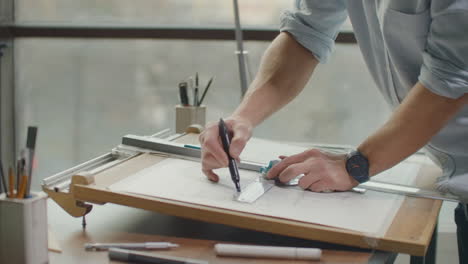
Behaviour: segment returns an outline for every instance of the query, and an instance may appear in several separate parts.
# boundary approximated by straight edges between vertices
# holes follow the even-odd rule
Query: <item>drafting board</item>
[[[400,195],[372,191],[368,191],[364,194],[351,192],[317,193],[303,190],[297,187],[282,187],[274,186],[253,203],[242,203],[233,199],[235,191],[227,169],[217,170],[221,180],[217,183],[210,182],[202,172],[200,162],[180,159],[167,158],[159,163],[144,169],[112,185],[108,189],[112,191],[141,195],[207,206],[222,209],[297,221],[313,224],[317,224],[366,233],[370,236],[379,237],[384,235],[401,204],[404,197]],[[421,165],[407,162],[389,170],[389,174],[404,175],[416,175]],[[247,170],[240,170],[242,190],[258,177],[260,173]]]
[[[152,155],[147,153],[132,158],[118,165],[102,171],[93,175],[75,175],[70,190],[76,200],[101,204],[108,202],[154,211],[166,214],[209,222],[273,233],[308,239],[341,244],[365,248],[373,248],[388,251],[399,252],[420,256],[424,255],[430,241],[441,205],[441,201],[428,199],[405,197],[385,233],[378,236],[364,232],[359,232],[341,228],[334,228],[323,225],[306,223],[302,221],[292,220],[237,211],[227,210],[196,204],[121,192],[109,191],[109,186],[159,162],[164,161],[164,157]],[[436,177],[441,172],[430,166],[421,166],[416,182]],[[179,139],[185,143],[196,143],[193,136]]]

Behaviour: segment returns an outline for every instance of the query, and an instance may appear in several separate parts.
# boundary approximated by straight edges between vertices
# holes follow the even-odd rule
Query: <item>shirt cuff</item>
[[[468,93],[468,69],[463,69],[447,61],[436,58],[425,52],[423,55],[423,63],[420,74],[419,80],[427,89],[436,94],[449,98],[456,99],[462,96],[466,93]]]
[[[329,58],[334,46],[334,40],[330,38],[322,33],[300,22],[300,20],[295,18],[294,14],[289,11],[285,11],[281,16],[280,28],[280,32],[289,32],[295,39],[300,44],[311,52],[317,59],[321,63],[326,63]]]

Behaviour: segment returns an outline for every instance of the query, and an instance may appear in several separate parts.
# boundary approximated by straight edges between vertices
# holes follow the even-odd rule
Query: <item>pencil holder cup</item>
[[[45,193],[31,193],[32,198],[22,199],[14,199],[6,198],[5,195],[0,195],[0,263],[19,264],[39,264],[48,263],[48,239],[47,210],[47,197]]]
[[[206,106],[202,105],[198,106],[189,106],[175,105],[176,113],[176,133],[184,133],[189,126],[195,125],[199,125],[203,127],[205,126],[206,118]]]

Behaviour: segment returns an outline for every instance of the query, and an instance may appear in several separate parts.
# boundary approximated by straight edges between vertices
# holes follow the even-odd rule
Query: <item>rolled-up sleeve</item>
[[[432,2],[431,13],[432,20],[425,50],[423,54],[423,62],[420,75],[419,80],[426,88],[439,95],[455,99],[468,93],[468,5],[467,1],[443,0]]]
[[[333,49],[335,40],[341,26],[347,17],[346,4],[344,0],[297,0],[295,10],[285,12],[281,15],[280,32],[289,32],[299,43],[310,51],[321,63],[325,63],[328,59]]]

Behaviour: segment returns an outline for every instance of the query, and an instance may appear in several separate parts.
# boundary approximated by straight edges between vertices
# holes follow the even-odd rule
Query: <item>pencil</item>
[[[9,192],[8,197],[10,198],[14,198],[15,196],[15,187],[14,172],[12,167],[9,167],[8,174],[9,172]]]
[[[16,176],[15,187],[17,191],[19,187],[18,185],[19,185],[21,169],[21,159],[19,158],[16,163]]]
[[[28,177],[27,175],[23,175],[21,181],[20,185],[16,198],[23,199],[25,196],[26,189],[28,184]]]

